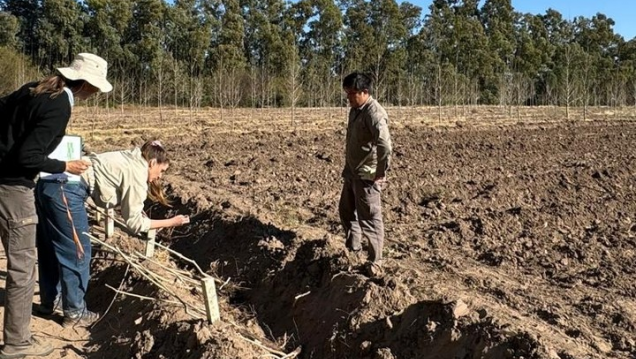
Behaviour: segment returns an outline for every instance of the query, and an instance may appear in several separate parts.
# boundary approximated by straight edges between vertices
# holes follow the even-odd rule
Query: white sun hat
[[[97,88],[102,92],[106,93],[111,91],[113,87],[107,80],[107,62],[102,58],[96,55],[89,53],[79,53],[72,62],[69,67],[57,68],[61,75],[70,80],[84,80]]]

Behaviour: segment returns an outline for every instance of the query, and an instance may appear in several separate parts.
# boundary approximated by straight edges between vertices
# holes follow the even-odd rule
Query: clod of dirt
[[[153,335],[150,332],[150,330],[145,330],[142,332],[138,332],[135,337],[135,340],[133,346],[136,347],[133,351],[136,359],[142,359],[145,354],[149,353],[152,349],[155,343]]]
[[[372,343],[369,341],[364,341],[360,346],[360,352],[364,354],[369,352],[372,346]]]
[[[608,353],[612,351],[612,345],[601,338],[594,338],[593,346],[601,352],[604,353]]]
[[[212,339],[212,334],[208,326],[200,323],[197,323],[194,330],[196,334],[196,337],[198,341],[199,345],[204,345],[211,337]]]
[[[374,359],[395,359],[395,358],[389,348],[380,348],[375,354]]]
[[[271,252],[274,252],[285,249],[285,245],[279,240],[276,237],[272,236],[271,237],[259,241],[258,243],[258,247]]]
[[[465,303],[460,299],[459,299],[453,303],[453,317],[457,319],[464,316],[469,315],[470,311],[467,304]]]
[[[329,163],[333,162],[333,159],[332,161],[331,157],[324,153],[316,153],[315,157],[321,160],[325,161]]]

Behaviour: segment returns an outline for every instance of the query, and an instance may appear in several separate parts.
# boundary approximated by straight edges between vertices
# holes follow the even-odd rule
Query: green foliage
[[[23,84],[28,82],[37,80],[38,73],[35,67],[33,66],[28,58],[10,47],[0,46],[0,96],[3,96],[13,91]]]
[[[11,14],[6,12],[0,12],[0,46],[16,47],[17,43],[16,36],[19,31],[19,22],[18,18]]]

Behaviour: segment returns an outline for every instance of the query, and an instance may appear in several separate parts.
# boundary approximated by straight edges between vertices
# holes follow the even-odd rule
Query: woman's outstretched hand
[[[182,215],[177,215],[171,219],[173,222],[173,226],[179,226],[190,223],[190,219],[188,216]]]

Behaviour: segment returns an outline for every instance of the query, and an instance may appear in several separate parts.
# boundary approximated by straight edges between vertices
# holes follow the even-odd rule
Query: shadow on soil
[[[326,239],[300,239],[295,232],[282,230],[270,224],[263,223],[253,217],[226,219],[222,213],[207,212],[197,215],[198,225],[190,228],[187,233],[173,232],[171,248],[195,260],[203,270],[211,270],[225,278],[231,277],[233,283],[238,284],[239,288],[230,293],[230,303],[248,309],[255,315],[265,333],[274,341],[286,341],[289,352],[302,345],[302,358],[325,357],[331,346],[329,341],[334,329],[342,326],[349,312],[355,311],[365,294],[364,287],[366,279],[360,275],[347,273],[348,263],[346,258],[331,247]]]
[[[109,264],[110,259],[98,255],[94,261],[94,266],[99,268],[92,279],[86,302],[90,303],[91,309],[102,314],[100,321],[90,329],[91,337],[86,347],[96,346],[96,351],[88,353],[77,353],[90,358],[110,359],[115,358],[187,358],[192,359],[204,357],[203,353],[207,350],[207,346],[201,345],[197,335],[205,324],[200,320],[170,321],[168,315],[158,303],[129,296],[119,296],[113,301],[115,293],[106,287],[106,284],[114,288],[121,286],[126,290],[142,296],[157,297],[158,293],[156,288],[131,270],[127,272],[125,264]],[[72,345],[69,350],[77,351]]]

